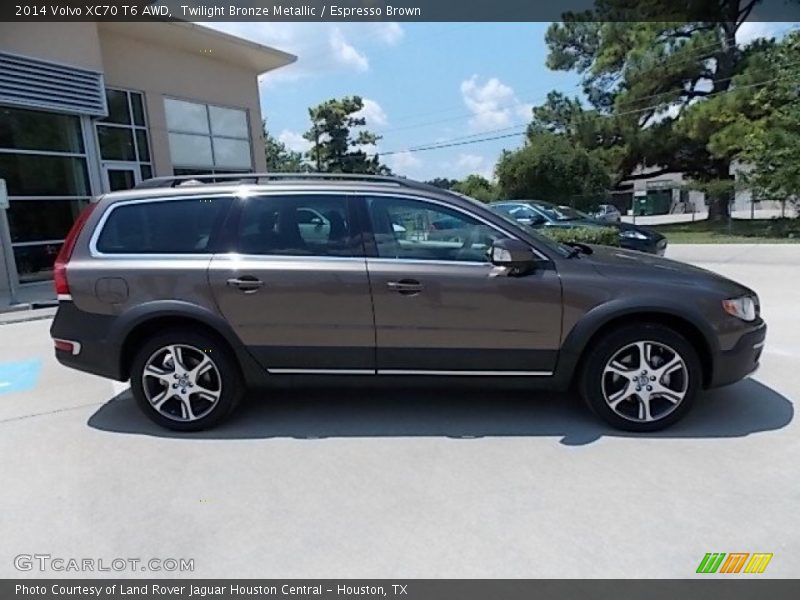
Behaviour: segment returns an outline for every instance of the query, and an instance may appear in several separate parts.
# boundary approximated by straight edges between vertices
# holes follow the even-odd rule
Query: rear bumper
[[[118,380],[123,380],[121,365],[121,345],[109,342],[109,334],[114,317],[89,313],[80,310],[70,301],[60,301],[59,306],[50,330],[51,338],[79,343],[79,349],[76,353],[55,348],[55,358],[65,366],[107,378]]]
[[[765,341],[767,327],[763,322],[758,328],[744,334],[731,350],[720,353],[715,363],[711,381],[709,387],[719,387],[734,383],[744,378],[758,368]]]

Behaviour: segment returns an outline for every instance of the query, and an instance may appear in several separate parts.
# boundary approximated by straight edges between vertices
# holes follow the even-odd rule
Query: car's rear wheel
[[[227,347],[214,337],[182,329],[173,329],[153,336],[144,343],[134,358],[131,370],[131,388],[139,406],[148,417],[161,426],[178,431],[197,431],[217,425],[231,413],[243,395],[242,377]]]
[[[607,334],[591,349],[581,374],[580,387],[581,394],[591,409],[608,423],[618,428],[633,431],[653,431],[665,428],[683,417],[690,408],[702,384],[702,370],[696,350],[681,334],[663,325],[642,323],[622,327]]]

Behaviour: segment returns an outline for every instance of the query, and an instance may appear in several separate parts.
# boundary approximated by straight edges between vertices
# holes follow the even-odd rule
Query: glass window
[[[242,110],[233,109],[214,106],[209,106],[209,111],[212,135],[240,138],[249,138],[248,126],[246,112]]]
[[[17,243],[51,240],[61,240],[65,238],[72,224],[88,200],[15,200],[10,202],[8,214],[9,226],[12,242]]]
[[[146,130],[142,129],[136,129],[135,131],[138,154],[138,158],[139,162],[150,163],[150,155],[148,138]]]
[[[175,200],[124,205],[114,208],[107,219],[97,243],[99,252],[110,253],[150,254],[157,253],[203,253],[207,251],[211,234],[224,216],[230,203],[229,198],[193,198],[184,200]]]
[[[25,150],[38,150],[73,153],[80,153],[84,151],[79,117],[32,110],[0,107],[0,148],[5,148]]]
[[[206,109],[206,105],[188,102],[174,99],[166,98],[165,105],[167,126],[170,131],[189,133],[209,134],[208,117]]]
[[[125,91],[108,89],[106,95],[109,115],[103,121],[120,124],[130,124],[131,122],[127,93]]]
[[[361,256],[360,243],[352,239],[348,215],[346,197],[327,195],[313,196],[299,195],[295,196],[276,196],[256,197],[248,199],[242,212],[239,229],[239,251],[245,254],[307,256]]]
[[[182,169],[237,170],[242,169],[249,170],[252,166],[251,146],[246,110],[221,107],[166,98],[165,105],[172,163],[175,168]]]
[[[182,164],[187,165],[212,165],[211,137],[189,134],[169,133],[169,139],[171,159],[174,164],[178,165]]]
[[[488,262],[487,253],[493,241],[506,237],[499,231],[459,211],[424,201],[382,197],[374,197],[367,200],[379,257],[383,258],[483,262]]]
[[[110,117],[96,123],[96,129],[102,161],[138,162],[142,173],[148,172],[152,177],[152,169],[143,94],[131,91],[107,89],[106,94]],[[117,189],[127,189],[133,186],[113,187],[124,185],[118,173],[108,178],[112,187],[110,191]]]
[[[129,128],[113,127],[102,126],[98,125],[97,130],[100,148],[101,156],[104,160],[135,161],[136,159],[133,137],[133,130]]]
[[[51,243],[49,244],[25,245],[19,246],[15,245],[13,250],[20,282],[23,283],[37,281],[52,278],[52,271],[55,260],[61,247],[61,243]]]
[[[140,170],[141,174],[141,178],[143,181],[149,179],[153,177],[152,168],[148,165],[141,165]]]
[[[91,196],[85,158],[62,156],[7,153],[0,153],[0,177],[5,178],[9,196]]]
[[[146,126],[143,97],[142,93],[134,92],[130,92],[130,98],[132,111],[133,121],[135,125],[143,127]]]
[[[250,145],[248,141],[223,138],[213,138],[215,163],[216,167],[229,167],[238,168],[247,167],[251,166]]]

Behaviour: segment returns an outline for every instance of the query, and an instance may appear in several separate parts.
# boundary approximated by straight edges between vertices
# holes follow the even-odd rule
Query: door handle
[[[264,282],[252,276],[243,276],[239,278],[230,278],[225,282],[228,286],[237,288],[245,293],[253,293],[263,286]]]
[[[419,281],[412,279],[404,279],[397,281],[391,281],[387,283],[387,287],[392,290],[404,295],[414,295],[418,294],[422,291],[423,287]]]

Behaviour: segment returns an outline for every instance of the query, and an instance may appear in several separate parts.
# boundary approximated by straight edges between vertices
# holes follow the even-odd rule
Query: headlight
[[[752,321],[756,319],[756,299],[751,296],[744,296],[739,298],[722,300],[723,309],[729,314],[745,321]]]
[[[620,237],[630,239],[643,240],[647,240],[648,238],[647,236],[638,231],[630,229],[620,231]]]

